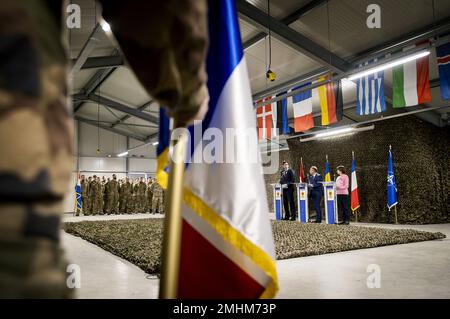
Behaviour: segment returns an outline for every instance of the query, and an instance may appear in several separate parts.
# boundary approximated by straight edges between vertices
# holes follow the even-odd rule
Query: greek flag
[[[396,181],[394,173],[393,166],[392,154],[391,149],[389,149],[388,157],[388,161],[387,182],[387,205],[390,212],[391,208],[397,205],[397,192]]]
[[[380,71],[355,80],[357,87],[357,100],[356,115],[368,115],[382,112],[386,111],[386,105],[384,91],[384,71]],[[364,64],[365,66],[369,65],[369,61]],[[363,65],[360,65],[361,68]],[[376,60],[372,61],[375,62]]]

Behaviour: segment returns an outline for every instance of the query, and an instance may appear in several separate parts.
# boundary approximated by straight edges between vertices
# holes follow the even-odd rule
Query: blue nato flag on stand
[[[388,155],[388,161],[387,182],[387,205],[390,212],[391,208],[397,205],[397,192],[396,181],[394,173],[392,155],[391,147],[390,147]]]

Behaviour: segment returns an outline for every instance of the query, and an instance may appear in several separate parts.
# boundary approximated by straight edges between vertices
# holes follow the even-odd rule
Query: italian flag
[[[429,57],[426,56],[419,59],[405,63],[405,64],[397,66],[393,68],[393,107],[396,108],[411,106],[429,102],[431,101],[431,95],[429,81]]]

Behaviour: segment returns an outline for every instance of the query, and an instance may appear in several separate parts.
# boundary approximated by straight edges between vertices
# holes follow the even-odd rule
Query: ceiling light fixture
[[[384,70],[395,67],[396,66],[404,64],[408,62],[413,61],[418,59],[429,55],[430,51],[426,50],[428,51],[422,51],[418,53],[409,56],[384,64],[378,66],[364,71],[359,72],[349,76],[347,79],[350,80],[355,80]]]
[[[111,27],[110,27],[109,23],[108,23],[104,20],[103,19],[100,23],[102,28],[104,32],[109,32],[111,31]]]
[[[327,130],[317,133],[314,136],[306,138],[300,138],[300,142],[306,142],[319,139],[331,137],[336,137],[352,133],[373,130],[375,126],[373,125],[368,125],[370,126],[357,127],[353,126],[349,126],[344,128]]]
[[[130,152],[126,151],[125,152],[118,154],[117,157],[123,157],[128,155],[129,153]]]

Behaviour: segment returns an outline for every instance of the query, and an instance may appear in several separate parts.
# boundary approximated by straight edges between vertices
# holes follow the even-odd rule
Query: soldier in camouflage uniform
[[[107,187],[108,195],[108,203],[107,207],[108,210],[108,214],[118,214],[118,210],[119,192],[119,188],[118,190],[119,185],[115,174],[113,174],[113,179],[108,182],[108,189]]]
[[[147,186],[146,201],[146,212],[147,212],[151,213],[152,199],[153,191],[152,193],[152,189],[153,179],[152,178],[148,178]]]
[[[92,215],[96,214],[97,206],[97,204],[95,198],[95,191],[97,180],[96,182],[97,178],[94,174],[89,184],[89,191],[88,195],[89,205],[88,215]]]
[[[152,213],[154,214],[159,213],[163,214],[164,212],[164,201],[163,203],[164,197],[164,193],[162,188],[157,181],[155,181],[152,186],[153,186],[152,192],[153,190],[152,207]]]
[[[88,197],[89,189],[88,181],[86,180],[84,174],[83,176],[82,174],[80,183],[81,187],[81,191],[82,207],[82,211],[85,216],[88,211],[89,207]]]
[[[87,209],[84,213],[84,215],[92,215],[92,202],[93,196],[91,195],[92,191],[92,185],[93,181],[91,176],[89,176],[87,182]]]
[[[98,215],[102,215],[104,214],[103,210],[104,206],[104,186],[103,182],[100,178],[98,175],[97,180],[95,192],[95,197],[97,204],[97,210],[96,214]]]
[[[122,184],[120,188],[120,195],[122,199],[120,210],[121,213],[131,213],[128,209],[130,204],[131,198],[131,188],[132,186],[127,176],[125,180]]]
[[[128,214],[133,214],[134,212],[134,202],[135,198],[134,189],[134,184],[132,180],[133,179],[129,179],[129,185],[130,189],[129,196],[127,202],[126,209]]]
[[[139,209],[139,201],[138,203],[139,197],[138,195],[139,191],[139,178],[135,178],[133,181],[133,185],[132,202],[132,214],[134,214],[138,213]]]
[[[67,97],[67,57],[62,43],[65,8],[62,1],[1,0],[0,5],[0,55],[2,59],[0,66],[0,171],[0,297],[15,298],[21,297],[54,298],[70,297],[71,293],[66,284],[66,264],[59,245],[60,221],[64,194],[70,183],[73,160],[73,123]],[[205,0],[127,1],[111,1],[101,0],[104,17],[113,27],[113,32],[127,60],[148,93],[167,108],[169,116],[176,116],[182,125],[194,119],[207,104],[205,61],[207,41],[206,4]]]
[[[123,205],[124,199],[122,191],[123,181],[122,179],[119,179],[118,184],[119,203],[118,208],[119,214],[120,214],[124,213],[123,209]]]
[[[106,190],[107,184],[109,181],[109,177],[107,181],[104,176],[102,176],[101,183],[101,191],[102,195],[101,206],[101,210],[102,214],[106,214],[108,198],[108,193]]]
[[[140,213],[145,213],[146,209],[146,192],[147,186],[145,182],[145,178],[143,177],[141,177],[139,182],[138,195],[138,207],[137,212]]]

